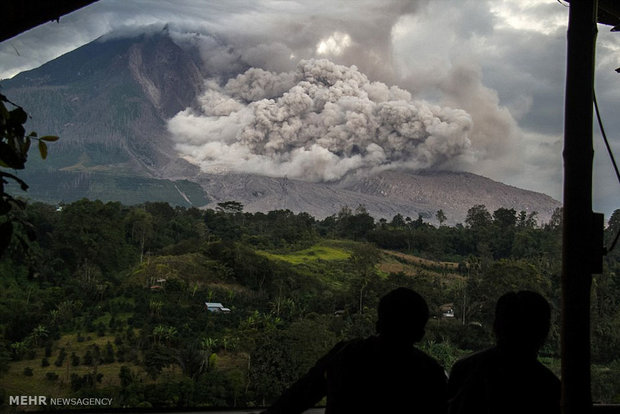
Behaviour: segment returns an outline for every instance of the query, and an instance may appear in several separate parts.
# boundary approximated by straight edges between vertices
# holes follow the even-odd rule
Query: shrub
[[[65,348],[61,348],[58,356],[54,363],[57,367],[58,367],[62,366],[66,357],[66,353]]]
[[[115,355],[114,350],[112,344],[108,341],[106,345],[103,357],[103,363],[114,363],[115,359]]]
[[[55,381],[60,377],[54,372],[47,372],[45,376],[46,379],[50,381]]]

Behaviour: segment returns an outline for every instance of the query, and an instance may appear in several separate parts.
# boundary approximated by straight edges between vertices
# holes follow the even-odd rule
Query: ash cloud
[[[199,100],[199,108],[182,111],[169,121],[168,126],[179,151],[188,161],[199,165],[204,172],[233,171],[299,179],[309,181],[335,181],[352,172],[364,172],[398,168],[422,169],[436,167],[469,151],[472,120],[469,114],[463,110],[437,106],[424,101],[413,99],[409,92],[398,87],[371,81],[354,66],[338,65],[326,59],[300,60],[295,71],[276,73],[253,67],[222,85],[215,80],[207,81],[205,91]]]

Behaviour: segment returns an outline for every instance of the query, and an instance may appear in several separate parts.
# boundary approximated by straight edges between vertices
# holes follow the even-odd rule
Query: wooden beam
[[[39,25],[52,21],[58,21],[63,16],[99,0],[2,0],[0,7],[0,42],[8,39]]]
[[[593,151],[592,128],[595,42],[597,33],[597,0],[571,0],[567,38],[567,63],[565,105],[564,146],[564,200],[562,266],[562,350],[562,413],[567,414],[586,414],[592,411],[590,358],[590,297],[593,268],[592,245],[594,241],[594,215],[592,211],[592,183]]]

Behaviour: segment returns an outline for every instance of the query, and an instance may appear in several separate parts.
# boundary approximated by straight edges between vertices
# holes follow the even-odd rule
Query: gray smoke
[[[206,172],[231,171],[315,181],[337,180],[354,171],[374,171],[398,168],[422,169],[436,167],[449,160],[467,153],[470,147],[471,116],[463,110],[437,106],[415,99],[405,90],[379,82],[372,82],[354,66],[348,67],[335,64],[325,59],[300,60],[295,71],[279,73],[253,68],[221,85],[214,80],[208,80],[198,109],[186,109],[170,120],[168,126],[180,152],[187,160],[198,165]]]

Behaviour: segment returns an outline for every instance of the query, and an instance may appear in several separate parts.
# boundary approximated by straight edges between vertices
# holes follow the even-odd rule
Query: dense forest
[[[309,215],[287,211],[248,214],[238,202],[223,202],[214,210],[174,208],[162,202],[134,206],[83,200],[64,205],[27,204],[16,227],[10,246],[0,260],[0,401],[5,408],[11,395],[46,395],[56,397],[112,397],[114,407],[253,407],[267,405],[339,340],[373,334],[376,306],[380,296],[399,285],[415,289],[427,299],[432,315],[425,338],[418,346],[439,360],[448,372],[455,359],[492,344],[491,322],[496,299],[507,290],[532,289],[545,295],[553,306],[553,327],[540,359],[559,374],[559,331],[561,212],[557,211],[548,223],[539,223],[535,214],[502,208],[490,213],[483,205],[472,206],[464,223],[447,227],[445,214],[438,210],[433,226],[420,218],[396,216],[389,220],[375,220],[360,206],[320,220]],[[617,249],[605,256],[604,273],[594,276],[592,299],[593,395],[596,401],[620,403],[620,254]],[[607,246],[620,229],[620,209],[609,220],[605,235]],[[231,311],[210,311],[205,303],[220,303]]]

